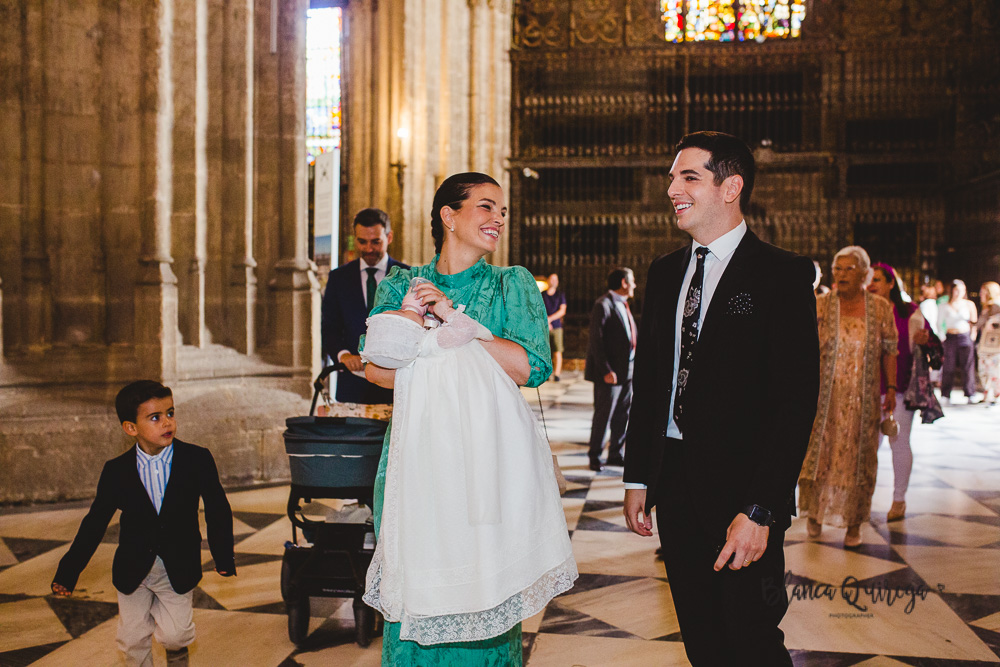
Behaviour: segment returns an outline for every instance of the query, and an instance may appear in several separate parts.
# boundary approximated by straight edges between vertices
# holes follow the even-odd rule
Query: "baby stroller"
[[[309,416],[287,418],[283,438],[290,463],[291,483],[287,512],[292,524],[292,540],[285,544],[281,574],[281,593],[287,609],[289,638],[298,646],[307,638],[310,615],[310,597],[352,597],[357,644],[363,648],[369,645],[376,631],[377,613],[362,601],[366,574],[374,552],[375,540],[372,513],[374,483],[388,422],[368,418],[313,416],[325,377],[344,366],[338,364],[325,368],[314,383],[315,390]],[[325,521],[308,518],[301,503],[310,503],[315,499],[356,499],[359,503],[339,511],[328,511]],[[299,530],[311,546],[300,546],[297,539]]]

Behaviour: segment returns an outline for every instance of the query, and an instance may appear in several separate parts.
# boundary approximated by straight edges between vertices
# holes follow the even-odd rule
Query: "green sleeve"
[[[376,293],[374,306],[369,315],[374,315],[384,312],[399,309],[403,298],[408,290],[411,277],[412,269],[405,269],[395,265],[386,277],[379,283]],[[366,335],[362,334],[359,340],[359,352],[364,350]]]
[[[524,267],[516,266],[504,270],[503,279],[503,289],[505,308],[502,329],[502,337],[516,342],[526,350],[531,369],[529,378],[525,386],[536,387],[543,383],[552,373],[551,356],[549,341],[547,316],[541,294],[533,277]]]

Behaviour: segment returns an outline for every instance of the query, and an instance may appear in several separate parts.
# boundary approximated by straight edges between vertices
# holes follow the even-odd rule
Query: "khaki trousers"
[[[193,591],[179,595],[173,590],[161,558],[157,557],[149,573],[134,593],[126,595],[118,591],[119,609],[119,624],[117,634],[117,643],[125,664],[129,666],[152,667],[152,639],[153,635],[167,651],[175,651],[191,644],[195,638],[192,603]]]

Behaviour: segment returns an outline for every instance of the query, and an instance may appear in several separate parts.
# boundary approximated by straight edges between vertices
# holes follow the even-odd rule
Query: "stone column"
[[[174,0],[160,0],[159,4],[149,3],[143,7],[143,65],[142,76],[143,93],[141,105],[143,158],[140,177],[140,188],[143,198],[138,283],[136,287],[136,321],[135,342],[136,354],[151,375],[169,383],[176,376],[178,339],[177,326],[178,314],[177,281],[172,269],[171,244],[173,89],[172,73]]]
[[[226,4],[224,17],[223,164],[222,225],[224,256],[229,262],[227,295],[225,299],[226,343],[242,353],[253,354],[256,348],[255,313],[257,294],[256,264],[253,251],[254,211],[253,198],[254,166],[254,11],[253,0],[234,0]]]
[[[22,325],[19,329],[19,344],[37,349],[51,344],[53,336],[52,327],[52,292],[50,267],[45,241],[48,226],[43,211],[46,173],[43,168],[46,134],[44,128],[46,123],[44,74],[47,46],[44,10],[40,3],[28,3],[22,18],[24,25],[23,59],[22,64],[23,88],[22,99],[24,125],[22,129],[22,154],[24,162],[21,181],[21,199],[23,210],[21,221],[22,247],[22,274],[23,296],[21,300]]]
[[[0,125],[6,129],[0,135],[0,163],[3,167],[0,171],[0,274],[16,277],[8,279],[15,287],[11,294],[17,294],[17,275],[20,271],[21,233],[23,211],[22,175],[24,171],[22,105],[24,47],[22,29],[22,17],[18,8],[10,3],[2,3],[0,7]],[[3,338],[4,316],[2,297],[2,282],[0,282],[0,367],[3,363]],[[20,315],[6,318],[8,323],[21,321]],[[17,296],[7,306],[13,310],[17,306]]]
[[[174,6],[172,61],[173,103],[171,227],[172,246],[171,253],[177,264],[177,287],[179,302],[179,329],[185,344],[201,347],[206,343],[205,308],[206,224],[206,160],[205,153],[207,117],[207,0],[182,0]]]
[[[278,210],[277,248],[279,260],[274,264],[274,276],[270,284],[274,303],[272,325],[272,353],[274,362],[291,367],[297,372],[313,375],[318,371],[320,353],[319,290],[315,265],[308,257],[307,193],[308,189],[305,141],[305,79],[306,15],[309,0],[280,0],[277,20],[277,76],[274,105],[277,115],[276,160],[278,184],[277,200]]]

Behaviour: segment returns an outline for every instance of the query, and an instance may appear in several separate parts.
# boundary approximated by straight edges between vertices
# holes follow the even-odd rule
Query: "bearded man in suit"
[[[344,364],[348,370],[338,372],[336,394],[337,401],[369,404],[392,403],[392,391],[373,384],[363,377],[363,364],[358,353],[359,337],[365,333],[367,318],[373,304],[378,283],[396,266],[410,267],[388,256],[387,249],[393,237],[388,213],[376,208],[366,208],[356,214],[354,221],[354,236],[359,258],[330,271],[322,302],[321,325],[323,354]]]
[[[716,132],[698,132],[682,138],[670,174],[668,194],[675,209],[679,228],[692,236],[692,244],[655,260],[649,270],[635,362],[633,403],[626,441],[624,512],[629,529],[642,536],[652,536],[651,507],[657,507],[657,525],[669,581],[687,654],[694,667],[726,665],[792,666],[778,625],[788,606],[784,585],[783,537],[794,511],[793,493],[807,447],[819,391],[819,353],[811,261],[760,241],[744,221],[754,183],[755,165],[751,150],[736,137]]]

